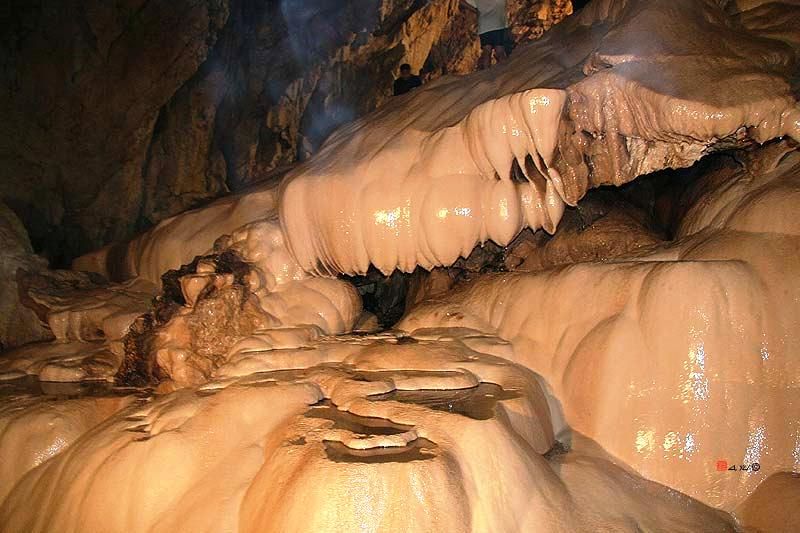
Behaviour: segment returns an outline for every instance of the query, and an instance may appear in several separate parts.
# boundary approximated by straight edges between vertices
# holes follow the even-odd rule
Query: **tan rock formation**
[[[726,531],[790,524],[798,470],[800,314],[799,273],[800,116],[791,77],[798,66],[790,24],[748,11],[778,9],[781,5],[687,0],[596,0],[535,43],[521,47],[505,65],[467,77],[443,77],[336,131],[315,156],[289,172],[279,187],[272,182],[167,220],[134,240],[81,257],[75,265],[120,278],[161,284],[151,312],[133,321],[123,342],[113,340],[130,318],[108,295],[126,286],[110,284],[73,306],[41,291],[33,302],[66,309],[60,335],[68,340],[103,331],[107,339],[21,348],[0,360],[0,406],[1,456],[24,458],[15,468],[0,470],[0,523],[10,531],[78,530],[143,531],[443,530],[448,531]],[[556,234],[565,212],[592,187],[625,184],[643,172],[688,165],[711,152],[734,149],[734,164],[718,165],[686,191],[687,209],[669,209],[678,219],[673,242],[658,242],[631,209],[591,216],[594,231],[569,224],[540,251],[536,271],[479,275],[488,239],[505,246],[526,227]],[[356,289],[334,274],[450,265],[458,261],[477,270],[458,287],[439,290],[434,276],[419,290],[435,296],[412,308],[392,332],[346,334],[373,321],[362,313]],[[65,402],[39,383],[16,380],[22,373],[63,380],[110,379],[118,366],[118,382],[152,387],[78,390],[78,402]],[[323,20],[292,11],[337,47],[342,38]]]

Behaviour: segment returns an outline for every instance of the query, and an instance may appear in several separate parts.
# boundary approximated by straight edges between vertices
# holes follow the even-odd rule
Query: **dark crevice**
[[[376,315],[379,325],[384,328],[390,328],[403,316],[406,306],[406,300],[412,275],[403,273],[395,270],[390,276],[385,276],[373,266],[370,266],[368,271],[365,275],[351,276],[342,275],[341,278],[353,284],[361,295],[364,310]]]
[[[511,166],[510,175],[512,182],[521,184],[528,183],[528,179],[523,172],[516,158],[514,158]]]

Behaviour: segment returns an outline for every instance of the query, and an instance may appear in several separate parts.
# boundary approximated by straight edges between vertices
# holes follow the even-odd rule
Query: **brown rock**
[[[26,224],[34,244],[59,264],[78,252],[130,235],[140,214],[143,192],[142,167],[159,110],[197,70],[229,15],[226,0],[151,2],[133,0],[111,3],[94,0],[48,0],[37,4],[18,2],[7,10],[0,55],[4,58],[0,81],[4,96],[0,101],[0,195]]]
[[[526,229],[509,245],[504,264],[508,270],[533,272],[555,266],[583,262],[612,260],[662,242],[664,238],[653,228],[653,224],[645,213],[629,203],[595,194],[589,195],[578,206],[567,210],[555,235],[551,236],[543,232],[532,232]]]
[[[16,0],[0,14],[2,24],[0,84],[5,97],[0,100],[0,198],[21,217],[36,248],[57,265],[66,265],[74,257],[113,241],[123,240],[157,222],[223,194],[271,177],[273,172],[313,152],[336,127],[370,111],[390,97],[391,85],[400,63],[408,62],[430,80],[443,74],[471,72],[478,54],[475,14],[455,0],[363,0],[334,4],[320,0],[305,1],[215,0],[160,2],[133,0],[111,3],[94,0],[46,0],[35,5]],[[568,0],[514,0],[508,5],[511,19],[525,39],[536,36],[567,12]]]
[[[509,23],[516,43],[538,39],[548,30],[573,12],[572,0],[512,0],[508,5],[508,13]]]
[[[18,274],[27,271],[36,271],[46,268],[46,262],[34,254],[26,232],[18,218],[4,204],[0,203],[0,352],[30,342],[50,339],[52,336],[34,312],[22,303],[17,282]]]

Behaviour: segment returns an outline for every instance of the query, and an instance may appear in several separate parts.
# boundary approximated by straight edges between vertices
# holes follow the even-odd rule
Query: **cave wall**
[[[30,342],[48,340],[52,337],[31,309],[21,304],[16,280],[20,271],[35,271],[45,268],[45,262],[34,254],[26,232],[21,222],[9,208],[0,201],[0,279],[4,280],[0,284],[0,351]]]
[[[112,3],[96,0],[12,0],[0,9],[0,132],[0,197],[24,222],[35,249],[57,266],[65,266],[76,255],[128,237],[163,219],[229,192],[280,174],[284,167],[313,153],[333,129],[381,105],[389,96],[398,65],[407,61],[427,79],[474,70],[478,52],[475,13],[457,0],[358,0],[338,3],[322,0],[177,0],[166,2],[123,0]],[[569,0],[513,0],[508,10],[518,40],[532,39],[572,11]]]
[[[0,195],[25,223],[34,245],[57,263],[67,256],[133,233],[141,213],[143,197],[142,170],[159,110],[201,66],[230,15],[226,0],[177,0],[169,2],[126,0],[112,3],[101,0],[13,0],[2,9],[0,87],[3,94],[0,107]]]

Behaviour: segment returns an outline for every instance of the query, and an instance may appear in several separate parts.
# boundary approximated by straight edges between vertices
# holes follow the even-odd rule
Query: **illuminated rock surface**
[[[688,2],[682,8],[675,3],[594,2],[535,42],[523,47],[505,64],[466,78],[444,77],[335,132],[312,160],[292,170],[282,183],[280,217],[286,241],[299,265],[307,271],[364,273],[370,263],[384,272],[450,264],[487,239],[506,245],[525,227],[555,232],[566,205],[574,205],[590,186],[625,184],[639,175],[664,168],[687,167],[707,153],[786,135],[800,137],[800,116],[787,77],[794,65],[795,51],[781,40],[763,40],[743,27],[734,32],[723,10],[714,2]],[[276,211],[275,192],[265,189],[257,193],[226,199],[196,213],[165,222],[124,249],[113,247],[78,259],[74,266],[125,279],[136,274],[155,281],[166,268],[175,268],[208,251],[214,235],[226,233],[248,221],[268,218]],[[713,35],[716,43],[711,49],[703,35]]]
[[[44,0],[33,3],[13,2],[2,14],[0,116],[0,200],[12,207],[27,227],[35,247],[58,264],[66,264],[77,255],[130,236],[168,217],[254,183],[314,151],[333,129],[369,112],[390,98],[392,81],[402,62],[435,76],[473,71],[478,54],[474,14],[459,8],[459,0],[357,0],[337,4],[322,0],[175,0],[153,3],[131,0],[110,4],[104,0]],[[538,36],[568,12],[569,0],[510,0],[511,17],[527,39]]]
[[[29,406],[13,414],[14,429],[5,431],[4,453],[53,448],[49,439],[30,440],[24,430],[40,423],[35,417],[58,417],[57,408],[70,413],[70,423],[62,432],[65,449],[22,478],[0,509],[0,517],[8,530],[205,531],[381,530],[516,531],[571,531],[604,526],[618,530],[650,529],[728,531],[732,526],[731,519],[668,489],[637,478],[576,441],[574,452],[554,447],[547,402],[533,373],[502,359],[474,351],[459,342],[384,338],[339,339],[335,344],[302,351],[259,354],[261,368],[313,365],[324,360],[328,365],[221,378],[197,389],[186,389],[164,396],[119,401],[118,412],[83,435],[80,442],[70,445],[72,433],[95,423],[102,414],[63,404],[43,406],[30,398]],[[484,347],[497,341],[481,337]],[[599,492],[615,502],[595,497]]]
[[[263,186],[169,219],[128,243],[111,246],[77,259],[74,266],[122,281],[98,287],[31,277],[23,289],[61,342],[17,348],[0,359],[0,455],[22,459],[0,469],[0,521],[8,531],[351,531],[727,531],[789,527],[800,482],[800,288],[792,281],[799,276],[800,118],[790,79],[795,63],[797,7],[777,3],[597,0],[492,71],[441,79],[335,132],[315,157],[291,170],[280,186]],[[355,287],[328,274],[447,267],[489,239],[506,246],[525,228],[557,234],[543,246],[513,247],[503,265],[523,271],[470,276],[456,287],[445,269],[415,282],[412,306],[391,332],[348,334],[376,318],[363,312]],[[693,180],[674,216],[679,222],[671,234],[651,232],[631,208],[588,218],[589,230],[574,225],[574,206],[592,187],[626,184],[645,172],[688,166],[709,153],[734,150]],[[53,381],[101,380],[88,391],[18,380],[24,373]],[[568,209],[566,234],[556,233]]]
[[[607,264],[583,263],[535,274],[508,273],[484,277],[461,289],[416,307],[397,327],[406,330],[447,327],[472,328],[510,340],[515,349],[511,359],[542,375],[564,408],[565,422],[644,475],[713,505],[732,510],[762,480],[774,472],[800,469],[799,455],[800,407],[795,398],[800,379],[798,303],[800,298],[796,284],[786,283],[799,269],[800,226],[793,214],[800,185],[800,153],[792,151],[775,170],[756,166],[709,176],[707,184],[715,182],[687,215],[677,243],[638,257],[620,258]],[[728,459],[733,464],[761,464],[758,474],[722,475],[716,469],[716,459]]]

